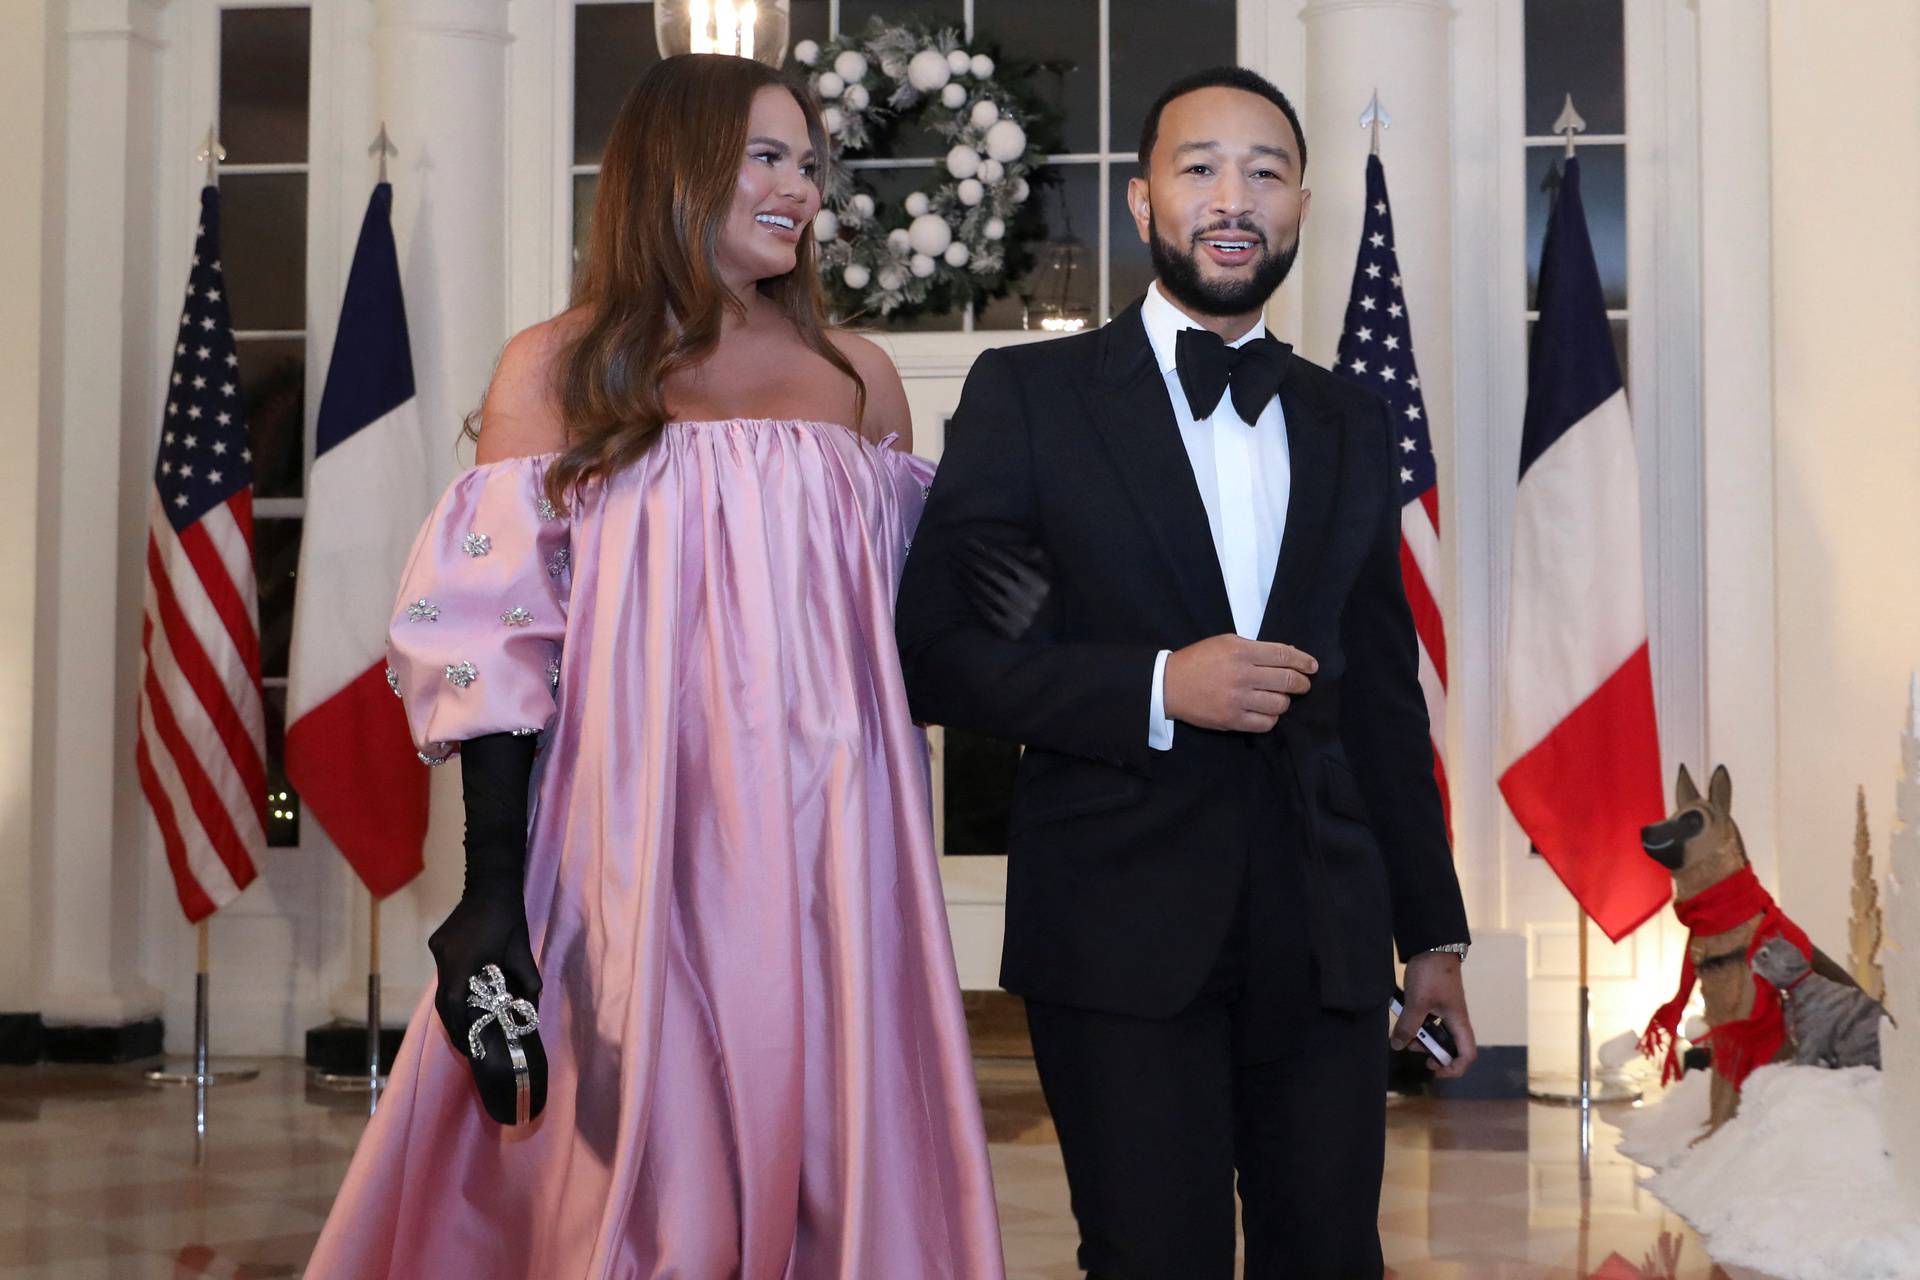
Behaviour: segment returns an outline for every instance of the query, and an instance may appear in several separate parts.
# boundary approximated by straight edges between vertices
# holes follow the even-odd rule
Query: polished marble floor
[[[365,1098],[314,1090],[295,1061],[268,1060],[257,1080],[209,1091],[204,1158],[196,1163],[193,1093],[149,1087],[134,1068],[0,1068],[0,1280],[201,1277],[264,1278],[298,1276],[364,1120]],[[1523,1102],[1441,1102],[1411,1098],[1390,1103],[1389,1147],[1380,1224],[1390,1275],[1400,1280],[1514,1280],[1520,1276],[1609,1280],[1765,1280],[1752,1271],[1714,1267],[1693,1232],[1636,1185],[1636,1167],[1611,1153],[1612,1129],[1596,1123],[1588,1178],[1582,1179],[1574,1111]],[[1029,1061],[1003,1058],[979,1061],[1011,1280],[1077,1280],[1075,1242],[1059,1155]]]

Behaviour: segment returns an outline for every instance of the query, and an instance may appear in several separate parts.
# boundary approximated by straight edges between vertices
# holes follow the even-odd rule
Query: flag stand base
[[[248,1065],[212,1066],[209,1053],[209,976],[206,964],[205,921],[201,925],[201,961],[195,984],[195,1039],[192,1059],[176,1066],[161,1066],[144,1071],[143,1078],[150,1084],[164,1086],[192,1086],[205,1087],[249,1081],[259,1077],[259,1067]]]

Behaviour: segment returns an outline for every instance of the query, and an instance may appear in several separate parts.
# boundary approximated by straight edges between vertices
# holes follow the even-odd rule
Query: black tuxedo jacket
[[[1293,356],[1280,392],[1291,456],[1291,492],[1279,560],[1259,638],[1298,645],[1320,661],[1312,686],[1266,735],[1218,732],[1178,723],[1168,753],[1147,746],[1155,655],[1235,629],[1204,506],[1136,304],[1097,332],[983,353],[970,372],[905,569],[896,617],[909,698],[916,718],[1026,744],[1015,780],[1002,985],[1029,998],[1136,1016],[1166,1017],[1186,1007],[1205,981],[1233,923],[1249,855],[1297,858],[1322,1004],[1355,1010],[1383,1005],[1392,984],[1392,940],[1405,956],[1469,937],[1436,786],[1413,627],[1400,576],[1398,471],[1384,402]],[[1051,560],[1052,596],[1026,639],[1010,643],[980,625],[959,578],[956,549],[966,537],[1042,547]],[[1263,832],[1277,816],[1295,830]]]

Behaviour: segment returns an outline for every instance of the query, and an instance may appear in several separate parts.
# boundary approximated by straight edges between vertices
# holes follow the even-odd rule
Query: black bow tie
[[[1237,348],[1228,346],[1218,334],[1203,329],[1183,328],[1176,337],[1176,364],[1179,380],[1196,422],[1211,416],[1223,393],[1230,389],[1235,409],[1243,420],[1252,426],[1282,384],[1291,347],[1266,334]]]

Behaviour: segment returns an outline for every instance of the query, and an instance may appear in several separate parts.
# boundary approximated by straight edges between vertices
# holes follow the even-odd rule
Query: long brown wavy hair
[[[752,60],[727,55],[689,54],[667,58],[648,69],[628,92],[605,147],[585,254],[575,277],[571,307],[578,315],[556,353],[554,384],[568,443],[545,477],[554,501],[583,484],[606,478],[639,459],[669,419],[663,387],[668,376],[702,362],[716,347],[726,310],[741,307],[720,278],[716,254],[735,195],[753,98],[763,87],[782,87],[800,104],[817,161],[813,181],[824,191],[830,149],[817,104],[799,80]],[[855,382],[855,428],[865,412],[866,388],[853,366],[827,336],[827,320],[811,233],[799,239],[794,270],[759,282],[758,291],[778,305],[807,345]]]

